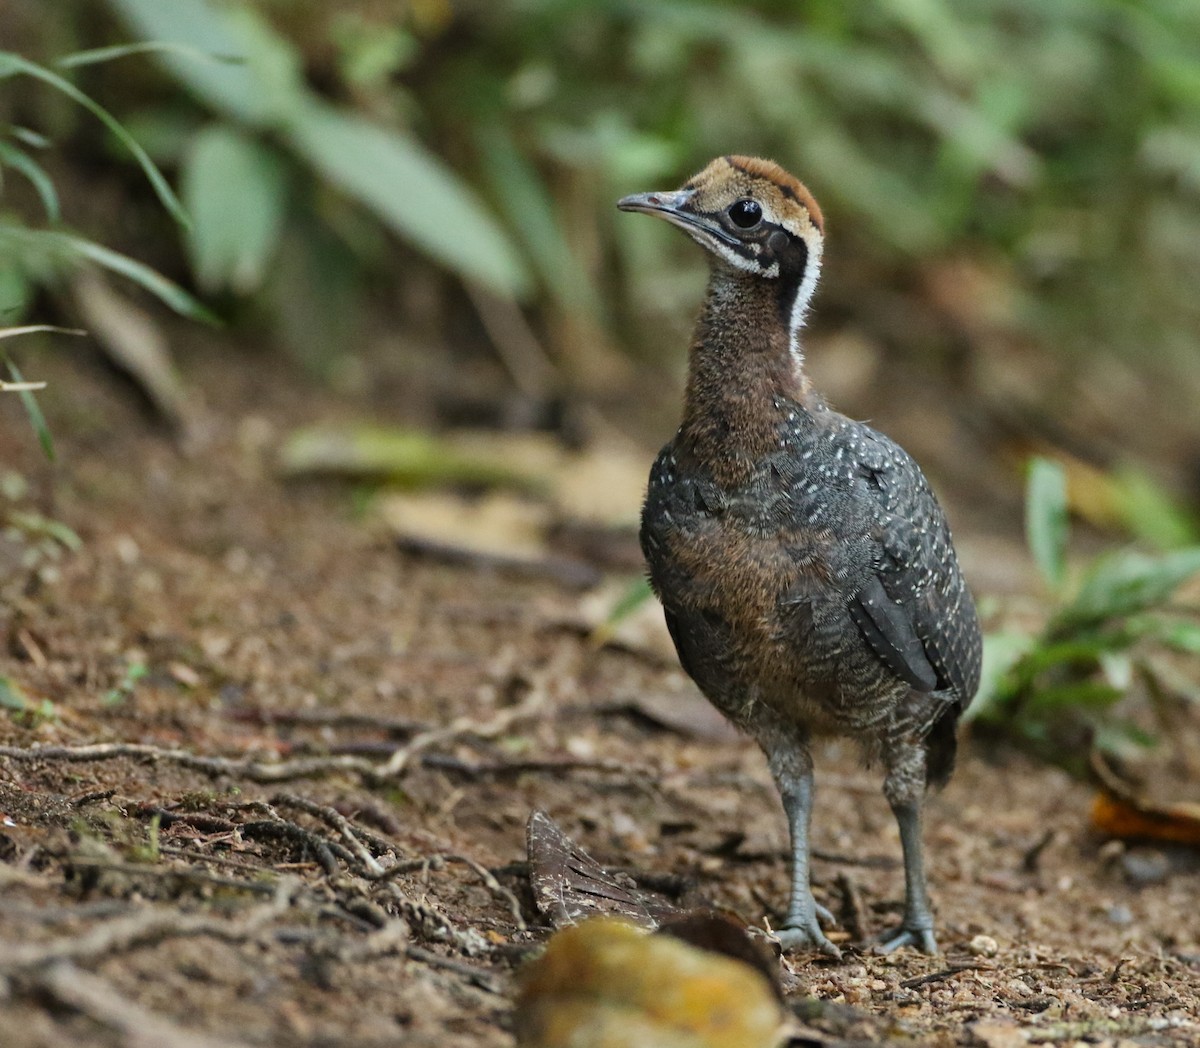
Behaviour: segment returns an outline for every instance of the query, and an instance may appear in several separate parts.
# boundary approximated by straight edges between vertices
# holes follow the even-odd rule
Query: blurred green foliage
[[[1131,703],[1123,703],[1137,686],[1153,700],[1175,692],[1168,653],[1193,656],[1200,652],[1200,618],[1194,605],[1176,600],[1177,591],[1200,573],[1200,544],[1153,554],[1122,548],[1094,558],[1074,580],[1067,571],[1068,514],[1066,473],[1059,464],[1043,458],[1031,461],[1027,482],[1026,527],[1031,551],[1050,595],[1051,612],[1039,633],[997,632],[986,636],[983,682],[966,717],[1077,771],[1085,769],[1091,746],[1113,751],[1153,741],[1153,736],[1129,717]]]
[[[151,41],[173,45],[154,56],[181,90],[165,90],[122,57],[120,78],[104,68],[89,85],[164,165],[174,169],[197,222],[187,240],[193,271],[202,290],[264,295],[284,326],[288,311],[312,317],[326,355],[347,344],[327,318],[353,311],[361,278],[383,259],[377,228],[386,228],[465,279],[533,306],[539,332],[568,370],[586,346],[621,343],[657,354],[662,319],[676,320],[700,279],[701,259],[652,224],[613,222],[612,200],[624,191],[673,185],[714,154],[734,151],[770,154],[807,179],[832,215],[835,244],[827,316],[893,287],[910,294],[926,263],[965,255],[987,260],[994,298],[1014,303],[1004,323],[1033,342],[1062,352],[1108,350],[1138,354],[1140,366],[1168,370],[1194,354],[1200,271],[1200,6],[1185,0],[875,0],[865,3],[708,0],[420,0],[321,4],[306,0],[108,0],[109,19],[81,0],[64,0],[46,20],[41,45],[83,47]],[[927,343],[930,325],[909,322],[882,332],[886,339]]]

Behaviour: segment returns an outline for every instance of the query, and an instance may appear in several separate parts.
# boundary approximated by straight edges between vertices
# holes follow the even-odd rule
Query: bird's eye
[[[762,217],[762,207],[757,201],[750,199],[743,199],[734,203],[728,210],[729,217],[735,225],[743,229],[750,229],[759,223]]]

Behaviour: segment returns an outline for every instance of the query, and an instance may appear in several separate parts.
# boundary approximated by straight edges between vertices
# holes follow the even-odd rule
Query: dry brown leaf
[[[621,916],[644,928],[656,928],[663,920],[678,916],[682,911],[659,895],[640,889],[630,876],[607,870],[567,836],[553,819],[544,811],[534,810],[527,823],[527,846],[530,865],[530,879],[536,905],[555,927],[573,924],[585,918],[599,914]]]
[[[1132,786],[1121,779],[1099,751],[1093,751],[1091,764],[1104,789],[1094,797],[1091,815],[1092,825],[1103,834],[1123,839],[1148,839],[1200,846],[1200,804],[1190,802],[1158,803],[1138,795]]]

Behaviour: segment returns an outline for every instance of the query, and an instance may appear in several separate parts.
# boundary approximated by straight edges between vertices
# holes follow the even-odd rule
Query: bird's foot
[[[775,936],[779,941],[784,952],[814,950],[836,959],[841,959],[841,950],[825,936],[817,920],[818,915],[823,916],[832,924],[832,916],[826,908],[818,906],[815,913],[810,917],[796,916],[789,917],[784,926],[775,931]]]
[[[873,950],[876,954],[887,955],[904,946],[911,946],[926,954],[933,955],[939,953],[931,922],[910,922],[906,919],[899,929],[883,933],[876,939]]]

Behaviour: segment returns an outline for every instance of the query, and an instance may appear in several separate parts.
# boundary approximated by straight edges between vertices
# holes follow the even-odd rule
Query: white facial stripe
[[[803,365],[803,353],[800,343],[799,334],[804,324],[820,273],[822,257],[822,239],[810,228],[805,232],[798,233],[804,238],[808,254],[803,278],[799,285],[790,311],[789,326],[789,350],[797,368]]]

